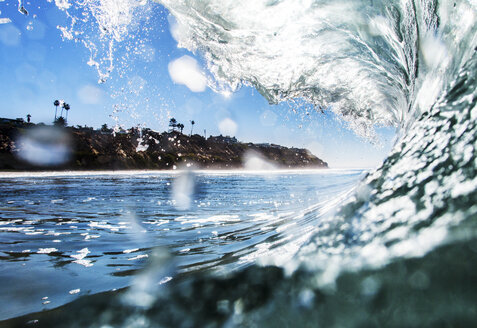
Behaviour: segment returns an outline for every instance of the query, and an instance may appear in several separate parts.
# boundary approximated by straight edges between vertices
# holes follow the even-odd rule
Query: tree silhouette
[[[183,125],[185,124],[180,123],[176,125],[178,126],[177,127],[180,129],[181,135],[183,132],[183,130],[185,126]]]
[[[191,137],[193,132],[193,127],[195,123],[195,121],[193,120],[190,121],[191,125],[191,135],[190,133]]]
[[[27,123],[30,123],[31,119],[31,115],[29,113],[27,116]]]
[[[172,131],[175,131],[175,129],[178,125],[177,124],[177,120],[175,118],[171,118],[169,124],[169,125],[172,129]]]
[[[66,122],[64,118],[61,115],[56,121],[55,119],[55,124],[56,126],[60,126],[62,127],[66,126]]]
[[[65,121],[67,121],[68,112],[70,109],[70,105],[68,104],[64,104],[64,106],[63,106],[66,111],[66,116]]]
[[[60,104],[59,100],[55,100],[54,102],[55,110],[55,122],[57,118],[57,109]]]
[[[63,117],[63,111],[65,108],[65,106],[69,105],[67,104],[64,102],[63,101],[61,113],[60,117]]]

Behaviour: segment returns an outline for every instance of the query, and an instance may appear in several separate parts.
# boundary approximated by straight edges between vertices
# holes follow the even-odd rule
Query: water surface
[[[163,283],[171,280],[175,274],[205,270],[227,272],[254,262],[263,255],[279,257],[291,256],[309,235],[320,216],[331,208],[356,182],[362,174],[362,170],[321,170],[315,171],[278,171],[267,174],[256,172],[199,172],[194,175],[189,173],[187,177],[195,181],[195,189],[188,210],[178,210],[172,187],[182,173],[151,172],[51,173],[5,173],[0,176],[0,280],[9,283],[0,285],[0,320],[61,305],[83,295],[128,286],[137,271],[146,265],[153,250],[159,246],[175,256],[177,269],[159,278]]]

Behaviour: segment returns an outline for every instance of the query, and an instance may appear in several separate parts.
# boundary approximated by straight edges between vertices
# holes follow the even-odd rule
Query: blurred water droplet
[[[8,18],[0,18],[0,24],[7,24],[11,22],[12,21]],[[0,13],[1,15],[1,11]]]
[[[54,166],[66,163],[70,159],[71,151],[71,142],[69,134],[63,129],[52,127],[37,127],[28,130],[16,140],[16,155],[21,159],[31,164],[41,166]]]
[[[308,289],[306,289],[301,291],[298,297],[299,299],[299,304],[304,307],[306,308],[310,308],[312,307],[315,296],[315,295],[312,290]]]
[[[234,136],[237,131],[238,127],[237,123],[233,120],[230,118],[226,118],[221,121],[220,121],[218,126],[220,133],[226,136]]]
[[[372,277],[367,277],[362,281],[361,286],[361,292],[363,296],[373,296],[379,291],[381,283],[376,279]]]
[[[259,171],[272,170],[276,169],[275,165],[265,160],[262,156],[257,153],[252,151],[247,151],[249,152],[245,153],[243,159],[244,167],[246,170]]]
[[[185,210],[189,209],[195,192],[195,175],[193,171],[187,170],[183,170],[177,175],[173,181],[172,188],[172,196],[176,209],[181,210]]]
[[[409,279],[409,284],[410,284],[412,288],[417,289],[423,290],[428,288],[430,284],[430,281],[426,273],[422,271],[417,271],[411,275]]]
[[[148,264],[144,270],[134,278],[132,285],[128,291],[122,298],[123,302],[129,305],[144,308],[150,308],[156,300],[158,289],[168,284],[165,284],[172,279],[173,273],[175,270],[174,264],[170,255],[165,249],[155,247],[149,257]]]

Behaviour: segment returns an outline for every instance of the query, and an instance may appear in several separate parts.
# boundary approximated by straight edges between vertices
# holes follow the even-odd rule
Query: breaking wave
[[[399,139],[383,164],[365,177],[333,216],[316,216],[315,229],[310,239],[295,253],[292,261],[277,264],[270,255],[267,266],[254,265],[225,277],[191,276],[162,289],[150,307],[140,309],[123,304],[117,296],[102,295],[67,305],[71,311],[61,313],[61,319],[44,319],[57,324],[95,325],[190,326],[278,326],[314,324],[327,327],[417,326],[464,325],[475,322],[477,310],[475,301],[476,275],[471,265],[477,259],[477,112],[476,108],[477,32],[475,1],[404,0],[400,1],[309,0],[215,1],[161,0],[163,4],[175,18],[170,20],[172,32],[179,45],[204,56],[210,74],[207,83],[218,92],[237,89],[244,85],[252,85],[271,103],[303,100],[318,110],[328,108],[340,116],[357,134],[373,141],[375,125],[399,126]],[[92,14],[103,31],[103,38],[117,43],[129,35],[131,27],[149,14],[146,1],[86,0],[73,5],[65,1],[56,1],[64,10],[72,11],[69,6]],[[83,313],[80,320],[72,311]],[[110,302],[106,310],[100,306]]]

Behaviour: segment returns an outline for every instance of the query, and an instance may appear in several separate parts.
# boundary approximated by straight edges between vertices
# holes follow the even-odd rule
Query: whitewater
[[[343,1],[282,0],[224,2],[220,1],[161,0],[172,16],[170,22],[173,35],[179,45],[202,56],[208,68],[207,84],[218,92],[232,92],[243,86],[252,86],[270,102],[302,101],[317,109],[328,108],[338,115],[356,134],[371,141],[376,139],[375,126],[392,125],[399,128],[399,136],[391,152],[379,167],[360,178],[348,195],[325,214],[312,207],[307,212],[306,239],[285,258],[266,251],[246,266],[220,275],[205,272],[187,275],[157,287],[156,277],[171,261],[165,253],[151,254],[148,268],[130,290],[84,297],[57,310],[29,317],[46,326],[82,326],[267,327],[309,326],[328,327],[406,327],[471,326],[477,321],[477,275],[473,266],[477,259],[477,156],[476,97],[477,45],[476,2],[471,0],[449,1],[426,0],[376,1]],[[125,41],[131,27],[151,13],[147,1],[89,0],[74,2],[56,0],[56,5],[67,13],[73,24],[61,28],[65,38],[92,28],[102,33],[89,62],[97,67],[101,81],[106,81],[113,66],[114,45]]]

